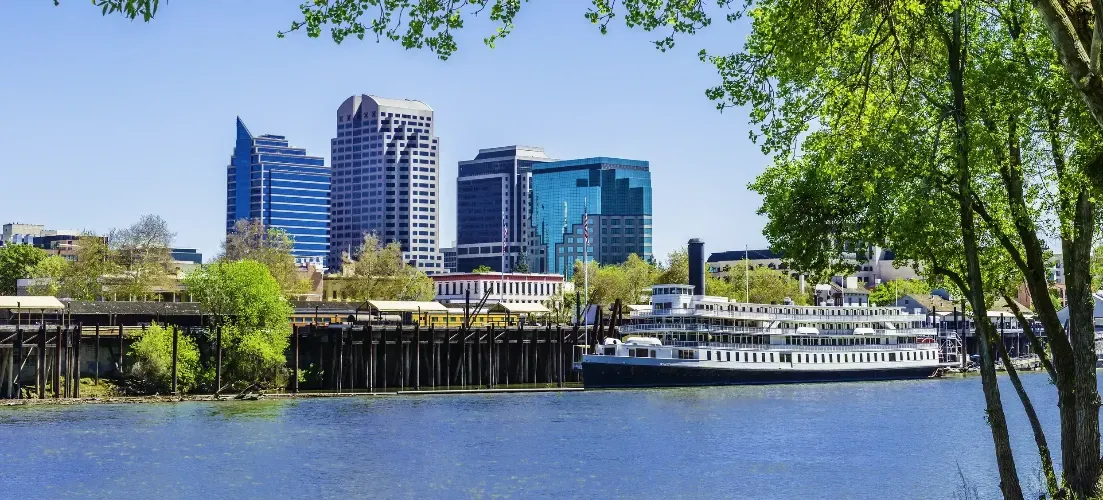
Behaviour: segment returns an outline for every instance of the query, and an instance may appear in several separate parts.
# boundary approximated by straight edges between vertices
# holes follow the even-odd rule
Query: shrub
[[[174,328],[153,324],[145,330],[141,338],[130,345],[130,355],[134,361],[133,375],[146,383],[154,390],[167,392],[171,390],[172,370],[172,343]],[[178,338],[177,367],[178,391],[187,392],[195,388],[199,369],[199,351],[195,340],[188,336],[180,334]]]

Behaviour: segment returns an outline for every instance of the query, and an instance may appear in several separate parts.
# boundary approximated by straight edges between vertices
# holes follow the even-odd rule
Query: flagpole
[[[588,199],[584,197],[583,231],[584,239],[583,274],[584,272],[584,292],[587,305],[589,305],[590,298],[588,292],[588,246],[589,242],[588,233]]]
[[[508,241],[508,220],[505,208],[503,204],[502,217],[503,228],[502,237],[501,272],[500,293],[500,303],[505,303],[506,284],[505,283],[506,261],[506,252]]]
[[[565,243],[569,241],[567,238],[568,232],[568,205],[565,200],[563,203],[563,225],[562,229],[563,241]],[[566,282],[568,275],[568,266],[565,259],[561,271]],[[547,252],[554,257],[548,257],[558,260],[554,248]],[[573,263],[571,263],[572,267]]]

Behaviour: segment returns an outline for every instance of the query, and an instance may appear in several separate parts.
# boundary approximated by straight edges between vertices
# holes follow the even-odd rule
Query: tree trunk
[[[996,343],[999,356],[1006,368],[1010,379],[1027,415],[1038,450],[1043,474],[1046,482],[1047,492],[1051,498],[1058,498],[1060,494],[1060,487],[1054,470],[1051,453],[1049,449],[1046,437],[1032,403],[1022,384],[1002,341]],[[992,328],[992,324],[985,322],[986,326]]]
[[[965,105],[964,78],[965,53],[962,36],[963,28],[962,14],[960,8],[953,13],[952,34],[948,44],[949,79],[953,93],[952,113],[955,125],[955,141],[958,184],[960,221],[966,270],[966,286],[964,290],[972,303],[974,315],[978,322],[987,321],[987,314],[975,224],[969,156],[970,147]],[[1009,437],[1007,425],[997,382],[991,340],[987,328],[978,328],[978,344],[981,357],[981,377],[986,406],[987,419],[992,435],[1000,478],[1000,487],[1005,499],[1014,500],[1023,498]]]
[[[1058,389],[1070,389],[1074,420],[1074,438],[1068,444],[1073,448],[1062,452],[1067,486],[1078,496],[1085,498],[1093,497],[1097,489],[1100,473],[1100,450],[1099,399],[1096,376],[1096,356],[1094,342],[1094,299],[1091,291],[1090,256],[1094,225],[1094,209],[1086,188],[1077,195],[1074,201],[1075,216],[1069,232],[1063,235],[1062,245],[1065,268],[1070,271],[1065,277],[1069,311],[1068,337],[1072,346],[1073,369],[1074,375],[1070,387],[1062,387]],[[1063,410],[1061,423],[1064,429],[1066,416]]]

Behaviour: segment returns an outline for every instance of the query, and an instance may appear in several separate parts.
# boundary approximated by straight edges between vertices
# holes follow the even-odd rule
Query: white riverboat
[[[620,329],[624,339],[608,339],[582,358],[584,385],[591,388],[687,386],[911,379],[931,377],[940,366],[936,330],[924,327],[925,316],[906,313],[902,308],[861,305],[847,306],[801,306],[789,304],[753,304],[734,302],[722,297],[694,295],[694,285],[654,285],[650,309],[632,311]]]

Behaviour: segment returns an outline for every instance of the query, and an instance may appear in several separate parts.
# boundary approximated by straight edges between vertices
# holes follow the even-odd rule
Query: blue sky
[[[312,40],[298,33],[281,40],[274,35],[296,17],[299,0],[196,0],[164,2],[157,19],[148,24],[103,17],[85,0],[63,0],[60,8],[50,0],[25,0],[6,7],[7,28],[0,30],[0,146],[1,220],[44,224],[48,227],[100,231],[127,225],[146,212],[163,216],[177,233],[177,246],[194,247],[213,257],[224,235],[225,171],[234,144],[234,117],[241,116],[252,132],[287,135],[292,144],[329,161],[329,139],[334,136],[336,107],[348,96],[361,93],[423,100],[434,108],[441,145],[441,246],[454,241],[456,161],[473,158],[479,148],[518,144],[541,146],[554,158],[613,156],[651,161],[655,252],[662,256],[694,237],[705,239],[707,252],[765,246],[762,218],[754,214],[761,200],[745,188],[768,162],[748,137],[747,113],[739,108],[718,112],[703,91],[719,81],[713,69],[696,58],[699,49],[735,51],[746,37],[746,25],[727,25],[721,18],[703,34],[683,38],[672,52],[660,53],[649,41],[657,36],[615,25],[605,37],[583,18],[587,0],[536,0],[524,6],[515,33],[490,50],[480,42],[492,27],[473,19],[459,35],[460,51],[446,62],[425,51],[406,51],[397,44],[350,40],[338,46],[327,37]]]

